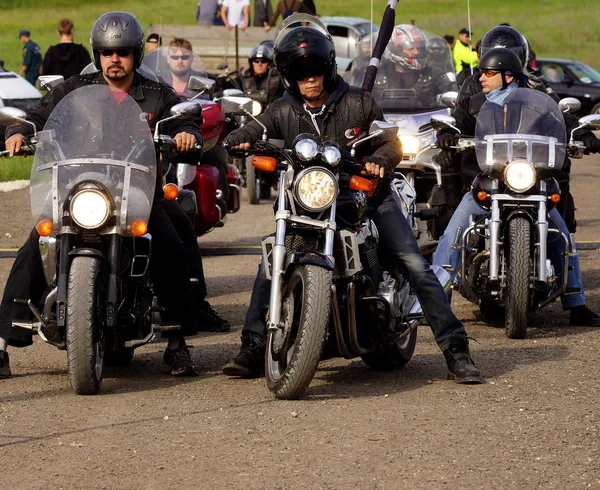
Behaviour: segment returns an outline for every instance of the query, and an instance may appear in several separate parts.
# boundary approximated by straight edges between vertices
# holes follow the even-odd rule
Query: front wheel
[[[286,280],[282,296],[281,329],[269,333],[265,361],[265,372],[268,388],[278,399],[296,399],[302,395],[309,385],[318,367],[326,337],[329,319],[331,298],[331,272],[314,265],[295,266]]]
[[[252,158],[250,157],[245,160],[246,174],[246,182],[248,194],[249,203],[253,205],[260,203],[261,186],[259,173],[256,168],[252,164]]]
[[[379,348],[368,354],[361,356],[362,360],[371,368],[379,370],[393,370],[401,368],[409,362],[413,355],[415,349],[417,338],[417,328],[412,328],[409,332],[397,342],[387,346]]]
[[[101,261],[93,257],[75,257],[71,264],[68,281],[67,306],[67,324],[66,329],[69,378],[74,391],[80,395],[88,395],[97,394],[100,389],[102,382],[104,359],[104,340],[102,336],[102,284]]]
[[[508,248],[507,285],[505,302],[506,308],[505,324],[507,337],[514,339],[520,339],[525,338],[527,329],[530,279],[530,224],[528,220],[522,217],[515,217],[510,221],[508,231]]]

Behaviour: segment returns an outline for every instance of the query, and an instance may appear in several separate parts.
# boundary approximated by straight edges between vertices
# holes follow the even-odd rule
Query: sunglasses
[[[251,61],[254,63],[263,64],[265,64],[269,63],[265,60],[259,59],[255,59]]]
[[[494,77],[496,75],[500,73],[499,71],[491,70],[483,70],[480,72],[488,78]]]
[[[129,56],[132,52],[132,50],[120,49],[118,50],[108,50],[100,51],[101,56],[109,58],[113,56],[116,53],[118,57],[123,58],[125,58]]]
[[[170,55],[169,57],[173,60],[178,61],[176,60],[182,59],[180,60],[185,61],[191,58],[191,55]]]

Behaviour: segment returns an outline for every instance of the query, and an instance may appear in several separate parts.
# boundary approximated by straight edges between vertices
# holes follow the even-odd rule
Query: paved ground
[[[289,402],[274,400],[262,380],[232,380],[220,374],[220,368],[235,352],[258,260],[258,256],[208,257],[205,262],[212,304],[235,325],[231,334],[204,334],[193,340],[192,354],[202,367],[202,376],[194,379],[174,379],[161,373],[162,343],[139,348],[131,367],[107,372],[100,396],[78,398],[69,387],[65,353],[37,340],[32,348],[11,351],[14,378],[0,381],[0,480],[5,488],[327,488],[600,488],[599,417],[598,413],[600,330],[567,327],[568,318],[557,303],[533,317],[528,340],[508,341],[502,329],[491,328],[480,321],[471,305],[455,295],[453,307],[477,342],[472,344],[473,353],[488,382],[480,386],[460,386],[445,380],[445,363],[428,330],[422,327],[415,356],[403,371],[379,374],[358,361],[335,360],[323,362],[304,400]],[[599,158],[589,158],[574,163],[574,184],[580,227],[577,240],[600,240],[599,203]],[[246,206],[224,228],[202,239],[204,243],[254,244],[272,228],[270,203],[254,207]],[[30,230],[27,189],[0,194],[0,248],[19,246]],[[600,251],[584,251],[580,256],[589,305],[600,312]],[[4,283],[13,260],[0,259],[0,284]]]

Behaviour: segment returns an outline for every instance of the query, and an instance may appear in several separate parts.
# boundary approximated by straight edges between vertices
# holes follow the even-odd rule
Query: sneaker
[[[174,349],[166,348],[163,357],[163,362],[170,370],[170,374],[174,376],[198,376],[199,374],[198,369],[191,357],[188,346],[183,341],[178,348]]]
[[[468,338],[466,335],[456,334],[452,336],[449,347],[443,351],[443,353],[447,363],[448,371],[447,379],[455,380],[458,384],[478,384],[483,383],[483,378],[477,368],[473,359],[470,354],[468,344]]]
[[[266,339],[260,335],[250,332],[243,332],[241,338],[242,344],[238,355],[223,367],[223,373],[229,376],[237,377],[252,378],[264,376],[264,368],[266,348]]]
[[[600,316],[589,309],[585,305],[581,305],[570,309],[570,313],[569,326],[575,326],[600,327]]]
[[[198,308],[196,312],[197,322],[197,331],[220,332],[225,332],[229,331],[231,327],[229,322],[218,315],[207,301],[204,301]]]
[[[12,376],[11,368],[10,370],[9,356],[7,352],[3,350],[0,350],[0,379],[8,378]]]

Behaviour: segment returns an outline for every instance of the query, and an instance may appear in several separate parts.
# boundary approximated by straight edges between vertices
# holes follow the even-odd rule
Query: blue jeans
[[[485,215],[489,213],[475,202],[471,193],[467,192],[452,217],[444,233],[440,238],[434,258],[433,264],[439,266],[448,265],[452,266],[451,276],[454,278],[458,269],[461,265],[461,251],[451,249],[458,228],[462,227],[463,231],[469,226],[470,215]],[[569,257],[569,264],[573,269],[568,273],[567,286],[581,289],[581,293],[575,295],[561,296],[561,302],[564,310],[585,304],[584,292],[578,257]],[[564,243],[554,235],[549,235],[548,242],[548,256],[556,271],[557,275],[561,275],[564,267]],[[548,214],[551,222],[560,229],[560,231],[569,237],[569,232],[563,219],[555,207]]]

